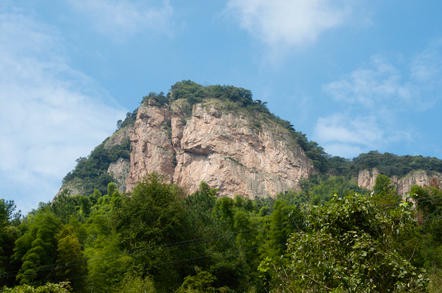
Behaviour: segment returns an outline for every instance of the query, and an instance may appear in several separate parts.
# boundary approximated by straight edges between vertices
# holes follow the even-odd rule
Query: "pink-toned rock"
[[[168,180],[172,180],[173,173],[175,168],[175,155],[170,138],[170,112],[168,107],[159,107],[152,104],[139,106],[135,123],[130,135],[131,148],[130,159],[130,167],[129,174],[126,180],[126,190],[131,190],[138,181],[142,180],[147,174],[155,172],[164,175]]]
[[[289,131],[271,119],[255,118],[245,111],[229,111],[223,108],[222,101],[208,100],[203,103],[193,105],[191,113],[184,111],[178,105],[183,101],[174,101],[171,106],[158,106],[153,103],[144,104],[139,109],[131,137],[130,171],[126,183],[129,192],[134,185],[148,174],[154,172],[164,175],[166,179],[179,185],[189,192],[194,192],[203,180],[212,187],[218,188],[221,195],[272,196],[284,191],[299,188],[299,180],[306,178],[313,172],[313,165],[296,142]]]
[[[437,172],[429,172],[421,170],[416,170],[409,173],[402,177],[393,176],[391,179],[392,183],[396,185],[397,190],[398,194],[403,195],[409,193],[413,185],[424,186],[436,186],[440,188],[442,187],[442,174]],[[358,177],[358,186],[369,190],[373,190],[375,184],[376,178],[379,174],[379,170],[375,169],[369,170],[360,170]]]
[[[379,175],[379,171],[375,168],[374,168],[370,170],[366,169],[359,172],[358,177],[358,186],[369,190],[373,190],[377,176]]]

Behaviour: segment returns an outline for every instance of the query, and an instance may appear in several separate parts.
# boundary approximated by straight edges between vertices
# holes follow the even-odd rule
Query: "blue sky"
[[[349,158],[370,150],[400,154],[419,154],[442,158],[442,10],[442,1],[320,0],[213,0],[209,1],[51,0],[1,0],[0,5],[0,198],[12,199],[25,212],[36,207],[38,202],[50,200],[59,188],[63,176],[74,167],[76,158],[86,155],[115,129],[116,121],[137,107],[142,97],[152,91],[166,91],[177,81],[190,79],[202,84],[229,84],[250,89],[256,98],[267,102],[270,109],[323,146],[328,153]]]

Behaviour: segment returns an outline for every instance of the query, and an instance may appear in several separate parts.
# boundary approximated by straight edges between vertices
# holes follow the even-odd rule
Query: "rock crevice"
[[[300,180],[308,177],[313,171],[313,165],[296,142],[289,131],[277,123],[268,119],[259,122],[258,128],[256,117],[225,111],[220,104],[200,103],[193,105],[191,113],[184,114],[178,105],[183,101],[174,101],[171,105],[159,106],[152,103],[145,103],[138,110],[136,121],[130,135],[131,147],[130,168],[126,182],[128,192],[148,174],[153,172],[161,174],[170,182],[176,183],[189,192],[196,191],[201,181],[208,183],[211,187],[218,188],[220,195],[269,196],[292,189],[298,189]]]
[[[390,177],[391,181],[396,187],[398,194],[403,195],[409,193],[413,185],[424,186],[434,186],[440,188],[442,187],[442,174],[437,172],[430,172],[422,170],[414,170],[402,177],[394,176]],[[358,177],[358,186],[372,191],[375,185],[376,177],[381,173],[375,168],[370,170],[366,169],[359,172]]]

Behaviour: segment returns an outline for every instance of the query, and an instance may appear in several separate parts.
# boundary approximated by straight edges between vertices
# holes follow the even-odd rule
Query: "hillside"
[[[119,123],[119,129],[92,152],[89,157],[80,159],[76,168],[65,177],[62,188],[74,193],[89,194],[97,187],[104,193],[107,183],[112,180],[116,181],[122,190],[129,190],[147,174],[155,172],[165,176],[169,182],[174,182],[191,192],[197,189],[201,180],[219,189],[221,194],[227,195],[240,194],[250,197],[272,195],[288,190],[298,189],[300,180],[308,178],[315,168],[321,169],[324,159],[322,149],[306,140],[304,135],[293,130],[290,124],[270,113],[263,102],[253,99],[250,91],[230,86],[212,86],[204,87],[189,81],[176,83],[167,95],[152,93],[145,97],[137,110],[127,116],[126,120]]]
[[[249,90],[227,86],[201,86],[189,81],[176,83],[167,95],[150,93],[138,108],[117,124],[117,130],[92,151],[88,157],[79,159],[76,168],[66,176],[61,191],[51,202],[43,203],[24,218],[15,212],[14,203],[0,199],[0,291],[9,292],[287,292],[439,292],[442,284],[442,189],[441,160],[416,156],[401,156],[373,151],[350,160],[327,155],[318,144],[310,141],[287,122],[270,113],[263,102],[253,99]]]
[[[264,101],[252,99],[252,93],[248,90],[231,86],[202,86],[191,81],[184,81],[174,84],[167,95],[152,93],[144,97],[139,108],[128,114],[125,120],[117,122],[117,130],[85,158],[79,158],[75,169],[64,177],[62,189],[74,194],[91,194],[95,188],[104,193],[109,182],[117,182],[121,191],[129,190],[148,173],[157,172],[191,192],[196,190],[202,180],[217,188],[225,195],[242,194],[250,197],[261,196],[274,196],[280,192],[299,189],[301,181],[313,175],[330,175],[351,178],[364,188],[372,188],[376,176],[367,175],[375,168],[375,174],[379,173],[394,178],[399,190],[408,191],[411,186],[421,181],[430,182],[435,175],[441,186],[442,160],[435,158],[419,156],[402,156],[374,151],[360,155],[350,160],[329,155],[315,142],[309,141],[303,133],[296,131],[290,123],[269,112]],[[409,174],[419,170],[424,172],[424,179],[419,180]],[[407,183],[401,184],[399,178],[412,177]]]

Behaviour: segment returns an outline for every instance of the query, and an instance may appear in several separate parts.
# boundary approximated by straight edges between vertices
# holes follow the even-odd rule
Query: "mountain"
[[[219,194],[228,196],[239,195],[254,197],[273,196],[289,190],[299,190],[301,182],[313,176],[330,175],[344,176],[358,182],[360,187],[371,189],[377,175],[381,173],[391,177],[401,193],[408,192],[412,184],[442,186],[442,160],[417,156],[398,156],[387,153],[372,152],[358,156],[352,160],[330,156],[316,143],[308,140],[305,135],[295,130],[291,124],[270,113],[263,101],[253,99],[250,91],[242,88],[215,85],[205,87],[191,81],[183,81],[175,84],[167,95],[151,93],[144,98],[138,109],[128,114],[125,120],[117,123],[118,129],[100,145],[95,148],[87,158],[80,158],[74,170],[66,175],[60,190],[75,194],[91,194],[96,187],[104,194],[108,182],[116,181],[122,191],[131,191],[135,184],[151,173],[158,173],[168,182],[176,183],[190,193],[196,191],[202,181],[219,190]]]

